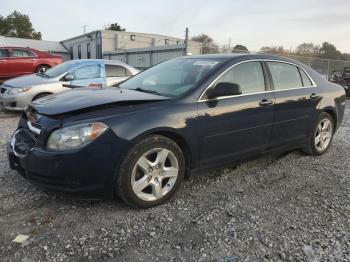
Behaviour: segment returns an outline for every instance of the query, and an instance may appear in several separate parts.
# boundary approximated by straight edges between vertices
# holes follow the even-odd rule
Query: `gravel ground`
[[[120,202],[74,200],[53,196],[37,190],[24,179],[9,169],[5,152],[5,143],[17,125],[18,115],[0,113],[0,256],[2,261],[84,261],[88,260],[129,261],[350,261],[350,139],[350,101],[348,101],[346,115],[342,125],[334,138],[333,144],[328,153],[320,157],[306,156],[297,151],[280,156],[265,156],[242,164],[238,166],[197,175],[187,180],[177,195],[164,205],[146,210],[131,209]],[[21,244],[11,242],[19,234],[29,235],[28,240]]]

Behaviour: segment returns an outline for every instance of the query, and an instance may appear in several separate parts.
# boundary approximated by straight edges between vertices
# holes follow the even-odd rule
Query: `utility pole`
[[[84,25],[82,26],[84,30],[84,35],[86,33],[86,29],[87,25]]]
[[[184,55],[187,56],[188,52],[188,45],[189,31],[188,27],[186,27],[185,34],[185,44],[184,51]]]
[[[229,43],[228,48],[230,51],[231,47],[231,36],[229,39]]]

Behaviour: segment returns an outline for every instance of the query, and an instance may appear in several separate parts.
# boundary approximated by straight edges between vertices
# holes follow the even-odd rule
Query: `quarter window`
[[[74,78],[75,80],[84,79],[89,79],[100,78],[101,76],[101,66],[99,65],[91,65],[83,67],[82,67],[78,69],[73,72]]]
[[[131,75],[131,73],[125,68],[121,66],[115,65],[105,65],[106,73],[106,77],[125,77],[129,75]]]
[[[275,90],[283,90],[301,87],[303,86],[301,78],[297,67],[293,65],[288,64],[279,62],[267,62],[267,64],[271,73],[274,86]]]
[[[228,82],[238,84],[241,88],[243,94],[247,94],[261,92],[265,92],[265,84],[263,70],[260,62],[246,62],[233,67],[222,76],[215,84],[215,85],[222,82]]]
[[[304,87],[313,86],[313,83],[312,82],[305,72],[300,68],[299,67],[299,71],[302,78],[303,85]]]

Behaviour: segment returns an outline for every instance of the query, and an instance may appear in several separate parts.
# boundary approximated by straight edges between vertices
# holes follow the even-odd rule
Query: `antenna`
[[[85,35],[86,31],[87,25],[83,25],[82,28],[83,26],[84,33]]]

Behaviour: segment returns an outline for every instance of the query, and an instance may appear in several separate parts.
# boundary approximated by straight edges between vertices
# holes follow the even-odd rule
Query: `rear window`
[[[106,73],[106,77],[123,77],[131,75],[131,74],[125,67],[117,65],[105,65]]]
[[[297,67],[293,65],[280,62],[267,62],[267,64],[271,73],[274,86],[275,90],[283,90],[302,87],[303,86],[301,78]]]

